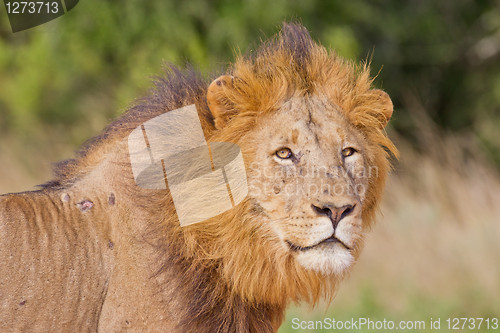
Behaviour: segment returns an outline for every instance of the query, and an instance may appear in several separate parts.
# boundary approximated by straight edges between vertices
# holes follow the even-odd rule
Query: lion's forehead
[[[325,97],[319,96],[310,96],[306,97],[293,97],[286,102],[272,115],[268,119],[264,120],[267,124],[266,129],[269,130],[269,144],[277,147],[280,145],[294,145],[298,148],[313,147],[317,151],[323,154],[332,154],[344,145],[360,144],[359,135],[353,130],[348,121],[342,113],[339,107],[329,102]]]

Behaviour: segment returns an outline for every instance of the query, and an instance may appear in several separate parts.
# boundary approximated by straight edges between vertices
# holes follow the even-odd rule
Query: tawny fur
[[[169,191],[143,190],[135,184],[127,151],[127,136],[137,126],[165,112],[190,104],[196,105],[207,141],[226,141],[241,144],[247,166],[251,164],[252,146],[241,141],[259,126],[258,120],[277,111],[293,97],[321,96],[338,109],[344,122],[362,137],[370,165],[379,168],[378,176],[370,178],[362,213],[364,227],[368,228],[373,221],[389,169],[389,153],[397,155],[396,149],[385,133],[384,128],[392,113],[392,104],[385,93],[373,89],[368,66],[346,61],[313,42],[305,29],[296,25],[284,25],[282,32],[250,56],[240,56],[218,88],[208,91],[210,107],[207,102],[208,82],[192,70],[181,71],[172,67],[166,76],[157,79],[156,88],[81,150],[76,158],[59,164],[56,169],[56,178],[38,191],[0,196],[0,331],[119,331],[123,330],[177,332],[277,332],[288,303],[305,301],[314,304],[322,296],[331,300],[343,275],[327,275],[309,270],[298,264],[291,252],[286,250],[266,222],[258,205],[249,198],[234,209],[202,223],[180,228]],[[357,259],[362,243],[352,249]]]

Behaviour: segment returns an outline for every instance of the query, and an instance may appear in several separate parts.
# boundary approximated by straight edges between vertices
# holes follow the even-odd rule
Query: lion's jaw
[[[303,267],[310,270],[327,275],[333,275],[342,276],[354,262],[356,258],[354,252],[357,246],[358,240],[361,236],[358,232],[360,229],[362,220],[360,214],[344,218],[335,229],[330,219],[323,218],[313,219],[293,219],[280,227],[276,227],[277,232],[285,234],[280,239],[286,239],[286,242],[298,263]],[[305,226],[308,230],[307,234],[302,237],[297,237],[297,226]],[[304,244],[307,246],[301,245],[296,244]]]
[[[266,220],[279,239],[283,250],[288,252],[302,268],[325,275],[343,276],[356,260],[363,237],[362,207],[366,189],[369,183],[368,178],[364,173],[367,167],[367,156],[364,156],[364,139],[331,104],[318,97],[307,98],[292,98],[277,112],[262,119],[262,126],[257,130],[255,138],[260,138],[259,145],[255,145],[254,160],[249,173],[250,196],[262,210]],[[289,159],[277,158],[275,152],[284,147],[290,148],[294,156]],[[342,150],[347,147],[355,147],[356,153],[348,157],[342,157]]]

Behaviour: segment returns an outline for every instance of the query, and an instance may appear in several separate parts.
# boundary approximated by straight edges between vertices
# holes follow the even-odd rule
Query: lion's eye
[[[347,157],[353,155],[356,151],[357,153],[357,150],[351,147],[347,147],[349,148],[344,148],[342,151],[342,155],[343,157]]]
[[[276,156],[281,159],[288,159],[292,157],[293,155],[291,149],[287,148],[282,148],[277,151],[276,152]]]

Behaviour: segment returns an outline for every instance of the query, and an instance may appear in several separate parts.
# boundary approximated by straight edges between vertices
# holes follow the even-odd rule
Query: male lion
[[[196,72],[172,68],[166,77],[159,79],[150,96],[140,101],[79,152],[78,157],[57,165],[55,179],[37,191],[0,196],[0,331],[75,332],[83,331],[230,332],[275,332],[283,321],[285,310],[290,301],[316,303],[321,296],[332,299],[337,284],[346,274],[359,256],[364,236],[372,223],[390,166],[389,153],[398,154],[384,129],[393,112],[392,102],[385,92],[373,88],[367,65],[356,65],[314,43],[305,29],[299,25],[285,24],[279,36],[265,43],[252,55],[239,58],[226,75],[217,78],[209,85]],[[195,104],[206,140],[236,143],[244,156],[249,192],[245,199],[232,209],[200,223],[180,227],[170,190],[146,189],[136,185],[126,144],[129,133],[150,119],[190,104]]]

